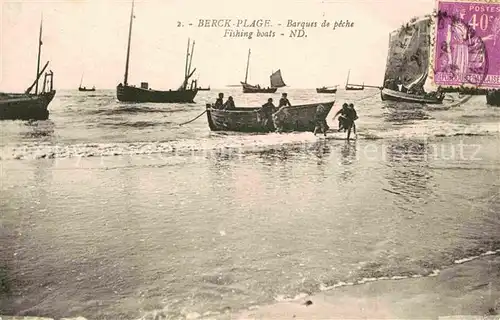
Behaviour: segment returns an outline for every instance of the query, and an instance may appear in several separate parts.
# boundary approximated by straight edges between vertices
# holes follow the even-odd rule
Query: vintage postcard
[[[500,5],[499,1],[454,0],[2,0],[0,8],[0,320],[333,319],[500,319]]]

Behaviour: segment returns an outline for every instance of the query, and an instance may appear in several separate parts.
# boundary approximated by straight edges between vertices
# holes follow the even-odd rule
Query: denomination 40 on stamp
[[[452,87],[469,86],[494,89],[500,89],[500,3],[477,0],[437,0],[437,11],[435,25],[433,54],[431,67],[433,72],[434,83],[439,86],[447,86]]]

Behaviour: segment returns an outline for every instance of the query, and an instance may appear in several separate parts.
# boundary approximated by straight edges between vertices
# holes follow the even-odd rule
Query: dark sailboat
[[[248,54],[246,71],[245,80],[244,82],[240,82],[243,89],[243,93],[275,93],[278,88],[286,86],[282,77],[280,69],[272,73],[270,77],[270,81],[271,87],[261,88],[260,85],[251,85],[247,83],[248,77],[249,64],[251,51],[249,48]]]
[[[487,92],[486,96],[487,104],[489,105],[496,106],[500,106],[500,90],[491,90]]]
[[[91,88],[82,87],[83,75],[83,73],[81,79],[80,84],[78,90],[84,92],[91,92],[96,91],[95,87],[94,86]]]
[[[389,37],[389,47],[383,86],[381,93],[381,99],[393,101],[432,104],[441,104],[445,96],[443,92],[434,92],[426,93],[423,88],[427,78],[430,54],[430,27],[432,22],[430,17],[426,16],[408,24],[392,32]]]
[[[364,84],[360,85],[357,85],[349,84],[350,69],[348,72],[345,88],[346,91],[359,91],[364,90],[365,87]]]
[[[4,93],[0,92],[0,120],[47,120],[49,116],[48,106],[53,99],[56,92],[53,88],[53,72],[51,71],[45,73],[43,85],[40,91],[38,85],[40,77],[45,71],[49,63],[48,61],[40,72],[40,64],[42,40],[42,20],[40,24],[39,40],[37,62],[37,75],[33,84],[23,93]],[[30,93],[34,86],[35,88],[35,94]]]
[[[159,90],[152,90],[147,82],[141,82],[141,87],[129,86],[128,81],[129,64],[132,26],[134,17],[134,1],[132,1],[132,6],[130,18],[129,29],[127,52],[125,69],[124,82],[119,84],[117,87],[117,100],[124,102],[145,102],[168,103],[192,103],[198,91],[194,82],[193,81],[188,89],[188,81],[195,71],[196,67],[191,73],[191,65],[194,48],[194,40],[192,45],[191,52],[189,52],[190,46],[190,41],[188,38],[188,45],[186,57],[186,64],[183,84],[176,90],[161,91]]]

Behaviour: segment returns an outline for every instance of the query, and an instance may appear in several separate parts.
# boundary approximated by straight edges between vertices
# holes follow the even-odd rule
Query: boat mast
[[[132,0],[132,5],[130,18],[129,29],[128,42],[127,51],[126,62],[124,80],[124,85],[126,86],[128,83],[129,60],[130,54],[131,36],[132,28],[132,24],[134,16],[134,0]]]
[[[84,73],[82,73],[81,79],[79,87],[81,87],[83,79],[83,77]]]
[[[251,51],[249,48],[247,62],[246,70],[245,81],[244,80],[245,84],[247,84],[248,73],[249,67],[249,62]]]
[[[38,79],[40,71],[40,61],[41,55],[42,37],[42,29],[43,17],[43,13],[41,17],[39,36],[38,52],[37,63],[37,76],[36,78]],[[35,94],[38,94],[38,81],[36,81],[35,90]]]
[[[191,67],[193,56],[195,41],[193,40],[192,46],[191,50],[189,63],[187,76],[189,76],[191,72]]]
[[[347,86],[349,82],[350,70],[349,68],[346,82],[346,86]]]

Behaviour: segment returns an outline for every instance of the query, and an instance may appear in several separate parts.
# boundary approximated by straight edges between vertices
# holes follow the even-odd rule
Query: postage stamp
[[[489,89],[500,89],[500,3],[491,1],[437,0],[434,36],[431,63],[434,85],[450,87],[475,87]]]

